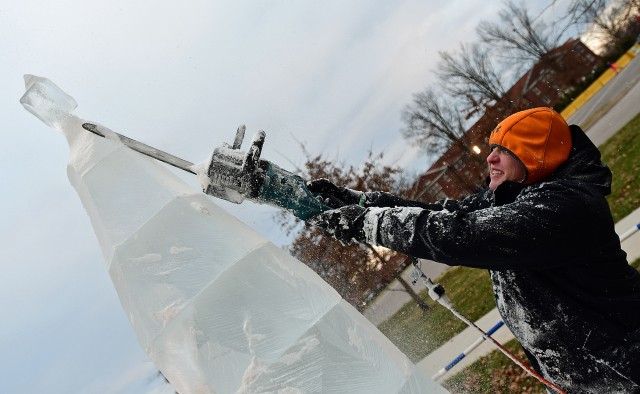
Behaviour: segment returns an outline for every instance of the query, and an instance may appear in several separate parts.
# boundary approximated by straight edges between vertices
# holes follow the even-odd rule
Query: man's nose
[[[499,159],[499,158],[495,150],[495,149],[491,151],[491,152],[487,157],[487,159],[486,159],[489,164],[495,163],[500,160]]]

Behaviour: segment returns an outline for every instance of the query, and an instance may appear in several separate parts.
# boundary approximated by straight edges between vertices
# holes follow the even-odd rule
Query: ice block
[[[105,259],[108,272],[141,345],[178,392],[183,393],[399,393],[446,393],[444,389],[421,373],[393,344],[314,272],[216,205],[211,198],[189,186],[162,164],[129,149],[116,140],[99,137],[82,129],[83,120],[72,114],[76,101],[47,79],[26,75],[26,92],[21,101],[30,112],[65,135],[70,147],[68,175],[90,217]]]

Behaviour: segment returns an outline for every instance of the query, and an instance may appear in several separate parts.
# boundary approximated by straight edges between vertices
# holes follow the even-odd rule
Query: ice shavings
[[[442,393],[446,391],[418,371],[394,345],[310,269],[217,206],[205,195],[192,189],[164,166],[113,141],[99,137],[81,128],[82,120],[71,115],[62,119],[55,113],[50,124],[62,129],[70,144],[69,177],[90,217],[107,262],[109,274],[141,345],[178,392],[193,393],[275,392],[286,393],[331,392],[367,393],[415,392]],[[56,109],[56,96],[44,92],[43,97]]]
[[[358,352],[361,357],[365,360],[371,360],[372,355],[368,354],[367,349],[363,340],[358,331],[355,327],[349,327],[348,330],[349,344],[355,348]]]
[[[265,373],[267,369],[259,360],[256,354],[255,348],[258,342],[264,339],[264,335],[256,335],[252,333],[251,324],[251,320],[248,316],[244,321],[243,327],[243,331],[246,337],[248,349],[251,356],[251,362],[245,371],[242,380],[241,385],[237,392],[238,393],[248,393],[253,392],[253,387],[256,383]]]
[[[182,310],[184,306],[184,302],[180,300],[176,300],[162,309],[156,312],[155,315],[158,320],[162,321],[164,325],[165,325],[176,317],[178,313]]]
[[[173,246],[169,249],[169,253],[172,255],[175,255],[192,250],[193,250],[192,248],[188,247],[181,247]]]
[[[208,208],[199,202],[197,201],[193,201],[195,202],[191,202],[191,207],[197,211],[205,215],[210,216],[210,212],[209,212]]]
[[[242,377],[241,385],[240,386],[236,393],[250,393],[254,392],[253,388],[260,377],[264,374],[265,368],[259,362],[257,358],[253,356],[250,364]]]
[[[368,241],[375,241],[375,245],[385,246],[400,251],[407,250],[415,232],[415,222],[417,217],[426,210],[416,207],[396,207],[394,208],[370,208],[365,217],[365,222],[364,231]]]
[[[251,363],[243,376],[242,384],[237,393],[276,392],[306,393],[311,392],[322,392],[322,375],[319,363],[313,362],[309,368],[309,359],[318,360],[322,353],[322,342],[313,334],[299,339],[297,343],[276,361],[268,365],[260,364],[257,357],[253,357]],[[301,382],[300,375],[306,375]]]
[[[197,163],[190,167],[190,168],[196,175],[201,187],[201,190],[206,190],[211,184],[211,180],[207,174],[207,173],[211,159],[210,157],[208,160],[198,163]]]
[[[168,276],[175,273],[179,272],[180,268],[181,267],[173,267],[175,268],[170,268],[166,270],[162,271],[157,271],[154,273],[156,277],[157,276]]]
[[[104,138],[108,139],[112,141],[121,142],[121,141],[117,133],[114,131],[105,126],[100,125],[100,132],[104,137]]]
[[[366,242],[372,245],[378,245],[378,233],[379,221],[380,217],[383,213],[386,208],[380,208],[376,207],[374,208],[368,208],[366,213],[365,213],[363,229],[365,236]]]
[[[304,339],[302,348],[298,351],[293,353],[289,353],[282,356],[277,362],[282,363],[288,366],[293,366],[297,363],[301,361],[305,355],[309,354],[317,349],[321,344],[319,340],[314,337]]]
[[[142,256],[134,258],[129,258],[128,260],[132,263],[138,263],[136,264],[145,263],[153,263],[162,260],[162,255],[157,253],[149,253]]]

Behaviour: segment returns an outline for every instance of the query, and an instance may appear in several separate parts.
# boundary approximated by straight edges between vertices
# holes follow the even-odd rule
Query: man
[[[427,204],[404,200],[386,193],[362,193],[338,187],[325,180],[310,181],[309,189],[335,208],[319,215],[311,221],[343,242],[363,242],[383,246],[416,257],[429,259],[448,264],[488,269],[493,283],[495,300],[503,320],[521,344],[533,366],[542,376],[569,393],[623,393],[640,392],[640,274],[626,262],[605,196],[610,193],[611,172],[600,160],[600,153],[577,125],[569,127],[559,114],[547,108],[536,108],[517,113],[503,120],[490,135],[491,152],[487,158],[490,172],[489,188],[460,201],[448,200]]]

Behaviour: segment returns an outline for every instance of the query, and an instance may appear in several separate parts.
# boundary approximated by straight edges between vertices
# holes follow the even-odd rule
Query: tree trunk
[[[395,277],[398,281],[404,288],[405,290],[422,310],[425,312],[430,309],[426,301],[421,298],[413,289],[410,284],[405,281],[402,277],[400,271]]]
[[[410,296],[423,311],[424,313],[430,309],[428,305],[413,289],[410,284],[405,281],[402,277],[402,271],[401,271],[393,275],[403,287],[405,292],[407,292]],[[368,244],[366,245],[372,253],[377,257],[381,264],[384,264],[384,260],[382,256],[375,249],[372,245]]]

